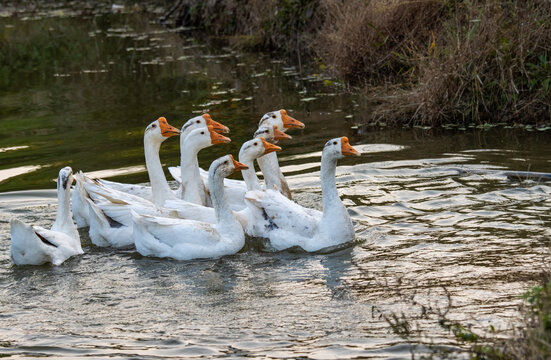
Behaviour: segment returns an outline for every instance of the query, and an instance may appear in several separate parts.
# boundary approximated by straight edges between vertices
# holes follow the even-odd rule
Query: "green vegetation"
[[[413,126],[456,124],[461,127],[473,122],[477,124],[504,122],[510,125],[524,123],[543,126],[551,121],[551,3],[547,0],[372,0],[282,0],[266,2],[257,0],[223,1],[206,2],[197,0],[184,0],[173,14],[175,25],[194,26],[216,36],[227,35],[233,45],[282,50],[302,66],[306,63],[328,73],[363,92],[373,111],[362,120],[367,123],[405,124]]]

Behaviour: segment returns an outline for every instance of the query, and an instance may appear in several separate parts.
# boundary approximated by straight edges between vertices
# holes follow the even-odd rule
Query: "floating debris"
[[[136,48],[130,47],[125,49],[127,50],[125,51],[149,51],[153,49],[150,47],[146,47]]]
[[[86,69],[81,71],[83,72],[81,73],[106,73],[109,71],[106,69],[94,70]]]
[[[57,73],[52,76],[57,77],[69,77],[72,75],[70,74],[63,74]]]
[[[295,76],[299,75],[299,73],[295,71],[284,71],[282,74],[285,76]]]
[[[111,28],[107,29],[107,32],[114,33],[127,33],[131,31],[133,31],[133,29],[129,27],[124,27],[120,28]]]
[[[119,14],[125,11],[125,6],[123,5],[116,4],[112,4],[111,8],[111,12],[114,13],[119,13]]]
[[[310,102],[318,99],[315,97],[309,97],[307,98],[303,98],[299,100],[302,102]]]
[[[4,152],[17,150],[29,148],[28,144],[23,146],[16,146],[10,147],[0,148],[0,153]]]

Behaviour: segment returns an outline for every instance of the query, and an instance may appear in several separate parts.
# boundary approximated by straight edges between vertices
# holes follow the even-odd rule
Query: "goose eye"
[[[335,141],[332,143],[335,145],[337,145],[337,142]]]
[[[257,143],[255,141],[254,146],[257,146]]]
[[[273,117],[275,120],[276,116],[277,115],[272,115],[272,119]]]
[[[224,164],[227,164],[228,163],[227,159],[225,162],[224,160]]]
[[[202,131],[201,134],[204,134],[204,131]]]
[[[196,123],[199,124],[200,122],[200,120],[197,120]]]
[[[154,124],[153,123],[152,128],[156,128],[156,124]]]

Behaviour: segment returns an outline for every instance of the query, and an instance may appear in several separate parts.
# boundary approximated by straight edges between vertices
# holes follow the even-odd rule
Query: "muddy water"
[[[509,170],[551,172],[549,133],[499,128],[482,131],[352,129],[365,110],[327,78],[300,75],[297,70],[269,54],[245,55],[223,48],[206,48],[184,32],[170,32],[152,23],[142,14],[108,14],[101,8],[84,11],[57,8],[43,14],[33,13],[0,19],[12,59],[27,59],[9,64],[11,71],[2,71],[0,133],[0,355],[12,356],[157,358],[186,357],[352,358],[357,357],[404,358],[427,350],[421,345],[434,343],[451,348],[458,346],[449,332],[437,324],[440,314],[481,331],[510,328],[517,321],[519,298],[549,261],[551,185],[537,180],[523,181],[506,177]],[[201,166],[226,153],[237,154],[240,144],[248,139],[262,113],[283,107],[308,126],[283,145],[280,161],[298,203],[316,208],[320,204],[319,164],[321,148],[328,138],[346,135],[363,155],[359,158],[340,161],[337,174],[338,189],[355,222],[358,241],[350,247],[329,254],[269,253],[250,245],[238,254],[219,259],[182,262],[141,257],[134,250],[118,251],[92,246],[85,230],[81,232],[85,254],[56,267],[14,267],[9,257],[9,219],[15,217],[47,227],[55,219],[56,203],[53,181],[59,168],[66,165],[114,179],[142,183],[148,180],[143,168],[142,128],[161,114],[177,127],[190,117],[205,111],[231,128],[232,144],[205,149],[200,155]],[[171,138],[162,146],[161,157],[166,166],[178,163],[178,142]],[[408,321],[409,337],[401,337],[386,319],[393,314]]]

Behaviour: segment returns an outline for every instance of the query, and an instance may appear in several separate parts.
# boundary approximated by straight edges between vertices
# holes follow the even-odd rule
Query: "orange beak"
[[[234,166],[234,173],[238,171],[245,170],[249,169],[248,168],[246,165],[236,161],[230,153],[230,157],[233,162]]]
[[[274,140],[280,140],[287,139],[291,139],[292,137],[283,132],[279,130],[278,129],[276,125],[273,126],[274,134]]]
[[[214,128],[212,126],[208,126],[209,132],[210,132],[211,142],[212,145],[227,143],[231,143],[231,139],[220,134],[216,132]]]
[[[260,138],[264,145],[265,149],[264,154],[267,154],[273,152],[282,150],[280,149],[282,148],[278,146],[267,142],[267,141],[263,140],[265,139],[261,137]]]
[[[342,137],[341,140],[341,153],[346,156],[350,156],[352,155],[356,156],[360,156],[360,153],[351,146],[347,137]]]
[[[297,128],[302,129],[306,126],[303,123],[287,115],[286,110],[282,109],[280,111],[282,118],[284,128]]]
[[[181,134],[180,130],[174,127],[169,124],[168,123],[165,117],[160,117],[158,120],[162,136],[167,137],[167,138],[173,136]]]
[[[202,117],[206,120],[207,126],[212,126],[214,130],[215,131],[221,133],[229,133],[230,129],[226,126],[220,123],[215,121],[211,118],[209,114],[203,114]]]

